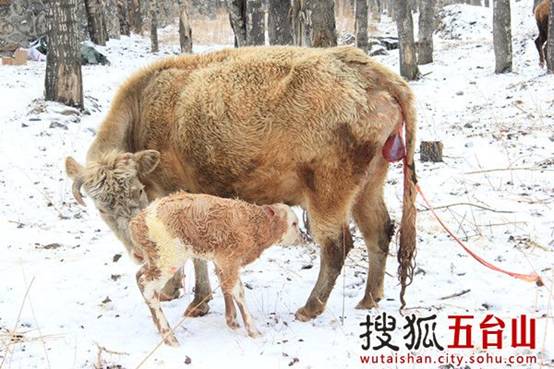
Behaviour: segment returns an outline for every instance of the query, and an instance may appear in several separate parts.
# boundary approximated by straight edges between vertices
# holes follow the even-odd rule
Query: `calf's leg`
[[[224,289],[222,284],[222,290],[224,299],[226,323],[232,329],[236,329],[240,327],[237,321],[237,317],[236,310],[233,300],[232,292],[228,288],[228,287]],[[216,271],[218,278],[220,282],[224,280],[220,268],[216,266]]]
[[[136,275],[138,286],[151,313],[154,324],[162,336],[165,343],[171,346],[178,346],[179,344],[160,306],[160,294],[161,290],[169,278],[163,278],[158,271],[152,269],[144,265],[137,273]],[[155,275],[158,277],[151,277]]]
[[[237,304],[241,314],[244,324],[249,336],[253,338],[260,336],[261,334],[255,326],[254,322],[252,318],[246,305],[245,299],[244,288],[242,282],[238,278],[232,290],[234,299]]]

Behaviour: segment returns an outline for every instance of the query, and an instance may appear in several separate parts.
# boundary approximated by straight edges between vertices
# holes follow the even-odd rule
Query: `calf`
[[[137,274],[138,285],[151,312],[154,323],[163,337],[165,343],[173,346],[179,345],[160,307],[160,295],[165,284],[188,259],[195,258],[214,261],[225,303],[225,313],[227,325],[234,329],[238,327],[234,302],[238,305],[246,330],[251,338],[259,335],[245,304],[243,287],[239,277],[240,268],[254,261],[267,248],[276,243],[292,244],[300,240],[296,216],[287,205],[281,204],[258,206],[238,200],[226,199],[208,195],[198,195],[182,192],[178,192],[155,201],[131,220],[129,224],[129,233],[136,255],[145,262]]]

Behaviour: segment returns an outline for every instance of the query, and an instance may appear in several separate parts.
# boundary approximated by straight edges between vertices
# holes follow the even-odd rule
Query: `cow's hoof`
[[[161,302],[171,301],[176,299],[180,297],[180,293],[179,289],[175,289],[171,294],[164,293],[163,291],[161,292],[160,293],[159,298]]]
[[[296,319],[300,321],[305,322],[309,321],[315,318],[323,312],[323,305],[319,308],[310,308],[306,306],[304,306],[296,311],[295,315]]]
[[[375,302],[373,298],[369,297],[371,298],[363,298],[355,307],[355,309],[364,310],[369,310],[375,308],[379,307],[378,306],[377,302]]]
[[[207,302],[203,301],[204,302],[200,301],[193,300],[189,305],[185,311],[183,316],[190,317],[200,317],[206,315],[209,311],[209,306]]]

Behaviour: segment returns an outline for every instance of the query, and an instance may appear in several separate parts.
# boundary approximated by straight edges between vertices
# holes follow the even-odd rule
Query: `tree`
[[[151,24],[150,25],[151,52],[158,52],[159,50],[158,35],[157,31],[158,25],[158,5],[157,0],[149,0],[148,7],[149,5],[149,12]]]
[[[291,15],[291,20],[293,35],[293,41],[295,45],[300,46],[305,46],[310,42],[306,38],[307,33],[305,27],[306,29],[306,10],[304,0],[292,0]]]
[[[105,19],[102,4],[102,0],[85,0],[85,6],[87,15],[88,27],[89,35],[92,42],[98,45],[105,45],[108,38]]]
[[[435,4],[435,0],[427,0],[422,3],[420,10],[419,23],[418,58],[418,64],[427,64],[433,62],[433,42],[434,22]]]
[[[511,25],[510,0],[493,0],[493,38],[495,58],[496,65],[495,70],[496,73],[506,73],[512,71],[512,42]]]
[[[400,74],[408,80],[413,80],[417,79],[419,75],[419,71],[417,66],[417,62],[413,30],[413,22],[412,15],[407,2],[404,0],[394,0],[394,10],[398,32],[400,55]]]
[[[550,5],[550,12],[548,15],[548,37],[546,41],[546,67],[550,72],[554,72],[554,4],[551,0]]]
[[[334,0],[304,0],[304,4],[306,9],[305,13],[306,17],[304,27],[304,31],[306,32],[305,39],[309,41],[308,47],[332,47],[337,45],[336,26],[334,8]]]
[[[143,21],[141,6],[141,0],[128,0],[129,18],[130,18],[133,32],[137,33],[142,35]]]
[[[179,29],[181,52],[184,53],[192,53],[192,32],[190,24],[187,6],[187,0],[181,0],[179,20]]]
[[[128,5],[128,1],[126,0],[117,0],[118,11],[118,15],[120,28],[120,34],[128,36],[130,35],[129,12]]]
[[[50,0],[48,7],[48,48],[45,79],[45,96],[46,100],[56,101],[74,107],[83,108],[83,96],[80,47],[79,38],[79,29],[77,21],[77,12],[79,0]]]
[[[356,46],[362,50],[366,53],[368,52],[368,0],[355,0],[355,22],[356,42]]]
[[[246,21],[246,0],[228,0],[227,2],[231,27],[234,33],[235,39],[235,47],[241,47],[246,45],[247,36]]]
[[[265,13],[264,15],[262,0],[247,0],[247,18],[246,33],[247,37],[246,41],[248,45],[265,45],[265,27],[264,23]]]
[[[289,1],[277,0],[269,0],[268,15],[268,33],[270,45],[290,45],[294,43],[292,26],[291,21],[291,5]]]
[[[381,21],[382,5],[381,0],[369,0],[369,6],[372,20],[373,20],[378,23]]]
[[[107,34],[109,38],[120,39],[120,27],[118,11],[118,7],[117,0],[104,0],[104,13],[105,17]]]

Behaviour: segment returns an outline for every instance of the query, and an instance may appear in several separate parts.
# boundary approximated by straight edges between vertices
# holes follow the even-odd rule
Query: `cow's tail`
[[[407,83],[406,83],[398,77],[394,79],[390,79],[388,91],[395,97],[401,108],[404,122],[403,122],[406,146],[406,151],[403,161],[404,176],[403,185],[403,209],[399,232],[400,237],[399,246],[397,257],[399,262],[398,275],[401,286],[400,296],[401,308],[405,307],[405,301],[404,297],[406,288],[412,282],[415,263],[416,243],[416,211],[415,202],[417,191],[417,179],[416,175],[414,157],[416,141],[416,120],[415,101],[413,93]]]

